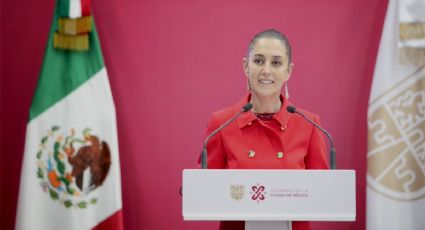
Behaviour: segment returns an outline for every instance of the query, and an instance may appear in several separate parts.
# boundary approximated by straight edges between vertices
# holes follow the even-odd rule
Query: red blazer
[[[298,115],[287,112],[286,107],[292,104],[281,95],[282,105],[280,111],[274,115],[272,119],[268,121],[258,120],[256,116],[251,112],[247,112],[240,115],[237,119],[211,138],[207,146],[208,154],[208,168],[213,169],[328,169],[326,147],[321,131],[313,126]],[[206,135],[207,136],[228,120],[238,113],[241,109],[251,99],[249,95],[233,106],[213,113],[212,117],[207,126]],[[230,222],[226,221],[221,223],[220,230],[244,230],[244,222]],[[309,222],[293,222],[293,230],[309,229]],[[298,110],[317,123],[320,123],[318,116],[298,108]]]

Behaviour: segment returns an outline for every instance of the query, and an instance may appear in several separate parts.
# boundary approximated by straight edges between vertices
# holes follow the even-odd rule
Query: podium
[[[292,221],[354,221],[356,216],[355,187],[355,170],[261,170],[185,169],[183,173],[183,219],[187,221],[219,221],[224,220],[245,221],[245,230],[292,230]]]

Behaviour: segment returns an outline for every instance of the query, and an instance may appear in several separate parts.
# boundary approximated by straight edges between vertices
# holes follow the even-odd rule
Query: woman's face
[[[293,63],[288,64],[288,58],[286,52],[286,48],[280,40],[272,38],[261,38],[255,43],[253,48],[249,55],[248,60],[244,57],[243,64],[245,73],[248,78],[252,94],[256,96],[265,97],[275,96],[279,97],[282,87],[289,78],[293,67]]]

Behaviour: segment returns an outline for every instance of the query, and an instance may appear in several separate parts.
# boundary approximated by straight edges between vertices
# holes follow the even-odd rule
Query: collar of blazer
[[[293,105],[288,100],[281,95],[280,97],[283,102],[280,110],[274,115],[272,119],[276,120],[284,130],[285,129],[287,128],[287,124],[289,120],[293,114],[289,113],[285,108],[289,105]],[[247,112],[242,114],[237,118],[238,127],[241,129],[252,124],[253,122],[257,120],[257,117],[251,112]],[[244,105],[250,101],[251,95],[249,94],[236,104],[233,108],[235,114],[239,112]]]

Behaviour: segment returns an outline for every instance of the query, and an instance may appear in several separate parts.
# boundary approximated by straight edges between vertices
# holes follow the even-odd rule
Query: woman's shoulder
[[[318,114],[315,113],[305,109],[301,107],[295,106],[291,101],[287,100],[285,100],[284,106],[286,107],[284,108],[286,111],[288,106],[292,106],[295,107],[298,112],[304,115],[308,118],[312,120],[316,120],[320,118],[319,117]],[[291,119],[302,120],[304,119],[298,114],[292,113],[292,115],[290,115]]]
[[[236,110],[237,105],[233,105],[221,109],[212,113],[212,117],[213,119],[217,119],[220,122],[218,123],[222,123],[222,121],[226,121],[230,119],[235,115],[237,114],[238,110],[237,108]]]
[[[317,116],[319,115],[313,112],[311,112],[302,108],[297,108],[298,111],[303,114],[310,119],[315,120],[316,118],[317,120],[319,116]]]
[[[220,122],[218,123],[222,123],[222,121],[226,121],[230,119],[234,116],[239,112],[240,112],[243,106],[247,103],[248,99],[248,97],[246,96],[236,103],[232,105],[221,109],[212,113],[212,117],[213,119],[217,119]]]

